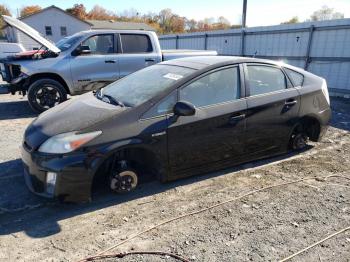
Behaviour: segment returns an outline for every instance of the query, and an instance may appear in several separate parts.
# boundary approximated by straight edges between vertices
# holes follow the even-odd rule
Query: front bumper
[[[87,155],[83,153],[78,153],[67,155],[51,155],[29,150],[25,145],[23,145],[21,151],[24,168],[24,178],[29,190],[36,194],[44,197],[61,199],[59,200],[70,202],[87,202],[91,200],[91,189],[93,177],[93,173],[89,167]],[[48,193],[46,181],[46,177],[48,172],[56,173],[56,184],[55,182],[53,193]]]

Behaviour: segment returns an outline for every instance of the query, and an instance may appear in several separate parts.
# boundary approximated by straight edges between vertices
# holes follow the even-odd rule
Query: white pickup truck
[[[158,38],[155,32],[139,30],[92,30],[80,32],[65,38],[54,44],[40,35],[37,31],[17,19],[7,16],[3,16],[5,22],[21,31],[41,44],[41,49],[21,53],[0,62],[3,69],[1,73],[4,80],[10,83],[9,92],[14,93],[19,91],[24,94],[28,93],[28,100],[33,110],[40,112],[44,111],[66,100],[68,94],[75,95],[100,88],[127,75],[145,67],[167,60],[190,56],[212,56],[217,55],[217,51],[175,50],[161,50]]]
[[[23,52],[25,51],[24,47],[20,44],[16,43],[2,42],[0,42],[0,59],[3,59],[11,55],[13,55],[17,53]]]

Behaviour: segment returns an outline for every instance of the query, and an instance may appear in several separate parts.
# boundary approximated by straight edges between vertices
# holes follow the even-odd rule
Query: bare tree
[[[280,23],[283,24],[292,24],[299,23],[299,18],[296,16],[292,17],[290,20]]]
[[[9,8],[5,5],[0,5],[0,14],[1,16],[4,15],[11,16],[11,14]],[[5,26],[5,22],[3,21],[2,17],[0,17],[0,34],[2,37],[3,33],[1,29],[2,28]]]
[[[325,5],[326,6],[322,6],[322,8],[314,12],[311,16],[311,21],[322,21],[326,20],[339,19],[344,18],[344,14],[339,12],[335,12],[334,8],[331,8]]]
[[[82,4],[73,4],[75,5],[71,8],[66,9],[66,13],[67,12],[78,18],[83,20],[86,19],[87,15],[86,9],[84,5]]]
[[[87,15],[88,20],[89,19],[98,20],[115,20],[117,17],[115,13],[106,9],[101,6],[97,5],[95,5],[89,12]]]

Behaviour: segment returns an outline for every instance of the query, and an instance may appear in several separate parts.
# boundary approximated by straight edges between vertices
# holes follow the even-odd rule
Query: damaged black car
[[[232,57],[195,57],[169,61],[143,69],[111,84],[95,92],[91,92],[63,103],[43,113],[31,123],[25,132],[22,151],[26,182],[31,191],[40,195],[72,202],[90,201],[93,184],[96,178],[103,178],[108,184],[111,190],[121,193],[132,191],[143,181],[154,178],[164,182],[221,169],[256,159],[277,155],[290,150],[299,150],[305,147],[309,139],[313,141],[319,141],[325,132],[331,115],[327,86],[324,79],[296,67],[271,61],[250,58]]]

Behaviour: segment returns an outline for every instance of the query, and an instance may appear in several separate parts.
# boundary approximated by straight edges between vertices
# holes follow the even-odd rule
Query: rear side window
[[[151,52],[153,51],[152,44],[148,35],[136,34],[121,34],[120,36],[121,38],[123,53],[146,53]]]
[[[278,68],[269,66],[259,65],[247,65],[247,80],[249,87],[251,96],[263,94],[272,92],[286,89],[287,85],[287,81],[285,76],[283,72]]]
[[[286,68],[284,68],[284,69],[296,88],[298,86],[302,86],[304,81],[304,75],[302,75],[302,74],[290,69]]]
[[[191,103],[197,107],[202,107],[234,100],[240,98],[240,86],[238,68],[234,67],[213,72],[193,82],[184,88],[180,90],[180,100],[187,101]]]

